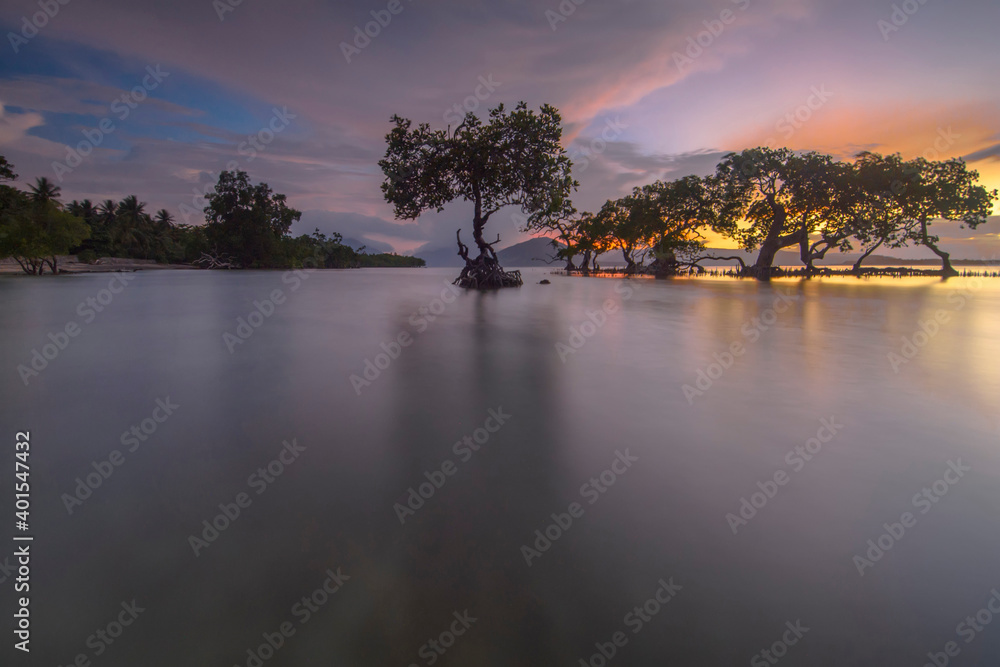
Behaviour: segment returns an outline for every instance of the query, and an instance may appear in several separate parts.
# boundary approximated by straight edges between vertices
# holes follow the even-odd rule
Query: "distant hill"
[[[513,245],[497,252],[502,267],[518,267],[549,266],[558,267],[564,264],[563,260],[553,261],[556,250],[553,246],[550,239],[538,237]]]
[[[413,254],[418,257],[425,260],[427,267],[462,267],[464,263],[457,253],[457,245],[453,245],[426,250],[420,250]]]
[[[555,253],[548,238],[533,238],[526,241],[512,245],[497,252],[501,265],[505,267],[517,267],[548,266],[546,260],[550,259]],[[420,251],[415,254],[426,261],[428,267],[462,267],[464,263],[457,253],[457,244],[444,247]]]
[[[362,247],[365,247],[365,252],[369,254],[390,253],[394,250],[389,244],[381,242],[368,240],[363,241],[353,238],[342,238],[342,244],[348,246],[357,251]]]

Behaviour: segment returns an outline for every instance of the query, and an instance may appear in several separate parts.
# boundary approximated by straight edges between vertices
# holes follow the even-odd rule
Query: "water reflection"
[[[530,274],[523,289],[487,294],[461,293],[422,327],[412,318],[441,297],[449,271],[316,272],[231,354],[221,338],[282,280],[276,272],[143,274],[27,388],[11,372],[4,384],[3,423],[33,431],[38,535],[37,605],[40,659],[66,665],[122,601],[138,598],[149,610],[104,656],[104,664],[244,664],[266,634],[290,619],[297,629],[269,664],[428,664],[427,642],[450,628],[456,611],[477,619],[435,664],[578,664],[621,629],[629,639],[616,658],[623,664],[731,664],[748,661],[798,617],[811,629],[786,660],[795,664],[918,664],[996,584],[997,430],[1000,287],[959,279],[757,281],[579,279]],[[0,281],[0,355],[11,370],[65,322],[101,278]],[[851,559],[957,456],[974,470],[867,575],[860,578]],[[119,436],[169,394],[182,408],[79,509],[69,516],[60,496],[119,444]],[[816,433],[821,419],[833,416],[845,427],[735,536],[725,517],[779,470],[789,471],[786,455]],[[197,557],[188,540],[293,438],[307,448]],[[520,550],[574,501],[585,511],[529,568]],[[636,635],[623,620],[670,577],[684,588]],[[303,625],[290,611],[338,567],[351,578]],[[639,460],[591,505],[580,491],[626,449]],[[457,454],[455,443],[483,428],[491,409],[512,415],[476,452]],[[404,331],[413,339],[365,386],[350,381]],[[941,311],[950,317],[896,370],[889,358]],[[429,482],[426,473],[444,483],[401,523],[410,490]],[[997,655],[1000,635],[983,633],[965,657]],[[568,354],[556,349],[595,317],[601,322]],[[697,383],[700,371],[712,374],[710,385],[689,401],[681,387]],[[723,365],[718,359],[738,341],[744,350]]]

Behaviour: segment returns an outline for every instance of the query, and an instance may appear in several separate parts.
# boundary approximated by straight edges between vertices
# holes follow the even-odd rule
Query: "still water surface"
[[[600,665],[599,644],[621,665],[772,665],[758,653],[766,648],[788,665],[922,665],[953,640],[960,652],[951,665],[995,665],[1000,659],[1000,618],[976,632],[961,624],[1000,591],[1000,282],[957,279],[775,281],[582,279],[529,270],[524,288],[485,294],[448,291],[454,269],[323,271],[299,276],[270,272],[141,272],[98,313],[85,304],[108,286],[110,275],[0,280],[0,339],[4,470],[12,470],[14,432],[31,429],[33,662],[66,666],[83,653],[96,665],[255,665],[267,632],[279,645],[268,665]],[[73,321],[80,331],[25,387],[16,369]],[[117,449],[120,463],[81,504],[67,496]],[[282,300],[246,340],[226,337],[277,289]],[[110,644],[97,636],[133,598],[144,611]],[[218,534],[204,526],[240,497],[246,506]],[[338,592],[314,594],[340,568]],[[8,577],[2,599],[14,597]]]

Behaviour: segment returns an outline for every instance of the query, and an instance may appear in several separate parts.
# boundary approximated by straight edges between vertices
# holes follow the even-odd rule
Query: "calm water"
[[[995,665],[1000,657],[1000,622],[986,606],[1000,583],[1000,281],[849,280],[753,282],[703,279],[666,282],[568,278],[531,270],[522,290],[451,296],[451,269],[283,273],[145,272],[111,296],[108,275],[0,280],[4,512],[10,505],[15,431],[31,432],[33,665],[69,665],[81,653],[97,665],[557,665],[604,664],[601,648],[622,665],[771,665],[760,650],[788,665],[922,665],[954,641],[952,665]],[[16,369],[72,322],[80,331],[25,387]],[[226,336],[276,289],[283,300],[247,339]],[[96,466],[111,474],[83,501],[71,496]],[[207,531],[223,504],[237,518]],[[11,578],[3,582],[4,617],[13,612]],[[340,569],[336,593],[316,593]],[[88,297],[108,302],[91,314]],[[140,611],[121,612],[134,599]]]

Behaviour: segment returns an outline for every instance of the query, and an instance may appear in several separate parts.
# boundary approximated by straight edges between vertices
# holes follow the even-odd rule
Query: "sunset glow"
[[[449,109],[484,111],[499,103],[554,104],[564,116],[566,145],[581,186],[574,200],[580,210],[597,210],[603,202],[656,179],[710,173],[723,154],[759,144],[822,151],[847,160],[860,150],[943,158],[964,157],[990,189],[1000,187],[1000,94],[989,83],[1000,64],[992,23],[980,16],[999,13],[995,4],[982,2],[975,12],[949,4],[921,3],[913,14],[893,17],[893,4],[797,0],[644,3],[591,1],[564,15],[556,3],[409,3],[361,50],[355,29],[371,21],[373,8],[360,4],[239,5],[220,15],[210,2],[185,1],[165,8],[147,1],[101,10],[70,5],[0,63],[0,148],[24,173],[53,175],[54,166],[106,117],[116,126],[80,165],[59,179],[66,199],[120,197],[141,189],[152,207],[181,212],[222,168],[235,165],[289,195],[289,203],[305,212],[297,231],[334,230],[406,251],[445,246],[468,214],[461,206],[402,225],[382,199],[377,164],[393,112],[440,128],[448,124]],[[112,110],[113,101],[142,83],[145,67],[158,63],[169,75],[124,117]],[[263,150],[248,151],[245,140],[265,128],[275,109],[285,109],[295,117]],[[16,34],[29,5],[7,3],[0,12],[4,33]],[[998,250],[995,219],[976,238],[983,256]],[[515,219],[494,221],[506,244],[524,239]],[[967,248],[971,239],[955,232],[944,243]],[[266,48],[279,39],[289,47]],[[155,36],[142,26],[156,24]]]

